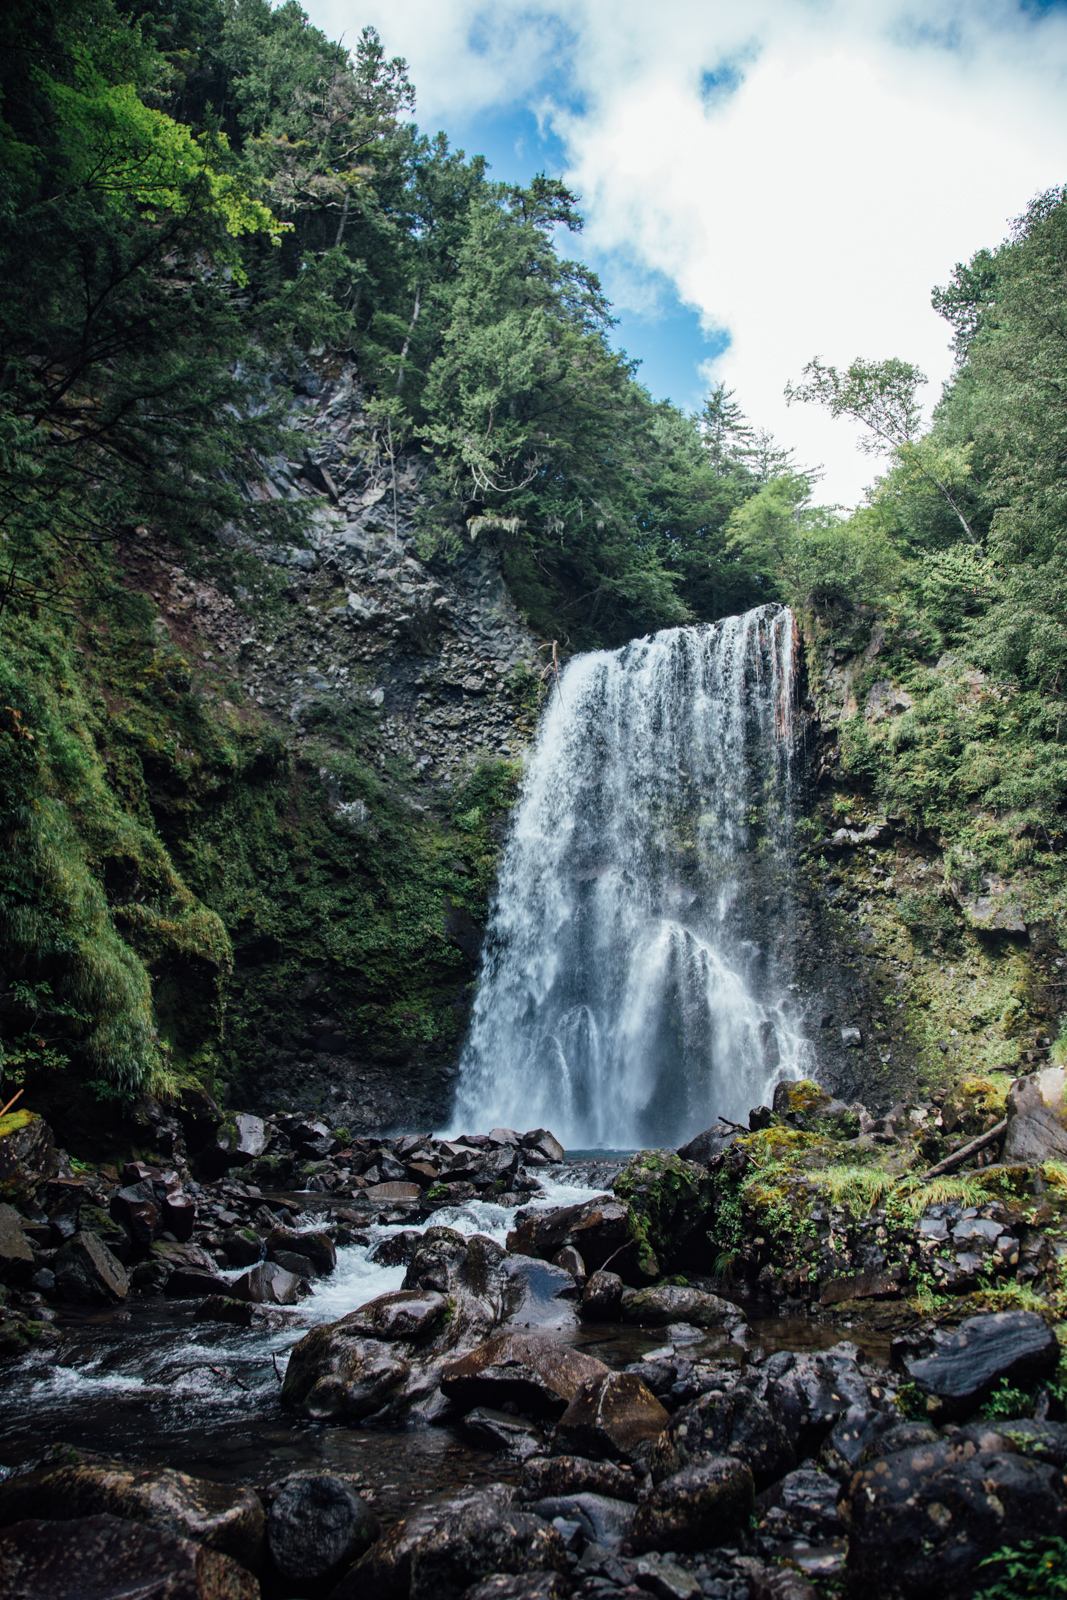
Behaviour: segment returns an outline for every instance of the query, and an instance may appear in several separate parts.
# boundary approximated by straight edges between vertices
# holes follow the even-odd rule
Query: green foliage
[[[1030,1596],[1051,1600],[1058,1596],[1067,1596],[1067,1539],[1051,1537],[1046,1539],[1021,1541],[1015,1546],[1005,1546],[980,1563],[980,1570],[990,1569],[990,1581],[976,1592],[976,1600],[1017,1600],[1021,1597]]]

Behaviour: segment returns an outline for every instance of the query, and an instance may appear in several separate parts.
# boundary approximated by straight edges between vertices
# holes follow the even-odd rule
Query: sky
[[[999,244],[1034,194],[1067,183],[1067,0],[658,0],[303,0],[313,23],[352,45],[367,22],[378,28],[387,53],[406,56],[418,95],[418,125],[490,160],[494,178],[524,182],[540,170],[563,178],[581,197],[586,230],[565,247],[598,271],[619,319],[614,342],[642,362],[637,375],[655,396],[697,410],[711,385],[725,382],[753,423],[795,449],[801,464],[824,469],[817,496],[823,503],[856,504],[879,466],[858,449],[856,428],[807,405],[787,406],[782,391],[814,356],[836,364],[895,356],[918,364],[931,379],[923,397],[930,408],[951,371],[950,330],[930,307],[930,292],[978,249]]]

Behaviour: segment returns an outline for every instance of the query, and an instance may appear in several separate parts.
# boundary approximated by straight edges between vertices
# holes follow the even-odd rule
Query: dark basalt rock
[[[410,1600],[459,1600],[472,1583],[495,1574],[525,1574],[546,1570],[566,1574],[568,1569],[563,1541],[557,1529],[532,1514],[503,1506],[493,1499],[478,1497],[461,1508],[444,1516],[435,1530],[412,1551]]]
[[[647,1326],[661,1326],[683,1322],[699,1327],[719,1326],[730,1320],[744,1321],[743,1313],[729,1301],[691,1287],[657,1284],[647,1288],[626,1290],[621,1297],[621,1312],[624,1320]]]
[[[228,1286],[228,1293],[230,1297],[256,1303],[282,1306],[295,1304],[308,1293],[308,1286],[303,1279],[287,1271],[276,1263],[265,1261]],[[221,1292],[227,1292],[225,1286]]]
[[[639,1503],[630,1541],[635,1550],[686,1551],[707,1549],[727,1542],[749,1523],[755,1504],[754,1484],[749,1466],[733,1457],[713,1457],[670,1477],[648,1492]]]
[[[258,1264],[264,1255],[264,1242],[252,1228],[240,1228],[232,1230],[222,1238],[222,1248],[233,1267],[252,1267]]]
[[[637,1283],[647,1281],[638,1264],[638,1253],[634,1240],[629,1203],[610,1196],[604,1196],[572,1206],[524,1217],[507,1237],[507,1251],[551,1261],[567,1244],[577,1250],[587,1266],[595,1271],[612,1259],[615,1271]]]
[[[384,1340],[418,1340],[432,1332],[444,1318],[448,1310],[448,1301],[445,1296],[431,1290],[399,1290],[380,1296],[342,1318],[335,1326],[372,1338]]]
[[[284,1405],[302,1410],[313,1419],[358,1422],[378,1411],[401,1390],[412,1372],[410,1362],[379,1341],[354,1337],[337,1323],[312,1329],[294,1348],[287,1368],[281,1396]]]
[[[35,1113],[15,1111],[0,1119],[0,1195],[18,1200],[27,1199],[56,1172],[57,1166],[54,1137],[48,1124]]]
[[[849,1503],[851,1529],[847,1567],[852,1585],[889,1600],[965,1600],[981,1585],[980,1561],[1005,1544],[1067,1531],[1062,1475],[1054,1467],[1013,1454],[978,1451],[970,1441],[958,1446],[945,1442],[909,1450],[879,1460],[857,1473],[850,1488]]]
[[[938,1337],[931,1355],[904,1361],[910,1378],[928,1398],[928,1407],[933,1416],[946,1419],[964,1417],[976,1410],[1002,1379],[1014,1385],[1028,1385],[1052,1376],[1059,1362],[1059,1345],[1050,1327],[1034,1312],[1010,1311],[967,1318],[955,1331]]]
[[[32,1274],[34,1258],[30,1244],[23,1230],[22,1220],[17,1211],[10,1205],[0,1203],[0,1276],[7,1282],[25,1281]]]
[[[562,1415],[586,1379],[604,1376],[608,1370],[603,1363],[545,1335],[512,1333],[499,1335],[477,1349],[445,1366],[439,1382],[443,1393],[462,1407],[486,1405],[498,1408],[507,1402],[534,1416]]]
[[[545,1449],[545,1435],[535,1424],[523,1418],[482,1406],[470,1412],[463,1420],[463,1432],[475,1443],[482,1447],[502,1452],[517,1460],[522,1460]]]
[[[18,1522],[30,1516],[60,1520],[102,1514],[144,1524],[178,1538],[191,1540],[230,1556],[250,1570],[258,1570],[262,1559],[265,1523],[262,1503],[251,1489],[205,1481],[165,1468],[131,1468],[120,1462],[65,1449],[57,1453],[57,1459],[29,1472],[16,1474],[0,1484],[0,1526]]]
[[[793,1471],[758,1496],[758,1503],[762,1516],[760,1531],[763,1537],[781,1541],[803,1538],[811,1541],[838,1538],[846,1531],[837,1505],[842,1490],[835,1478],[817,1468],[804,1466]]]
[[[562,1455],[551,1457],[540,1456],[526,1461],[523,1468],[522,1482],[525,1495],[531,1500],[585,1493],[600,1495],[619,1500],[635,1502],[638,1495],[638,1482],[632,1469],[611,1462],[572,1455]]]
[[[763,1398],[793,1444],[799,1458],[814,1456],[837,1421],[855,1405],[869,1411],[875,1408],[867,1381],[856,1364],[854,1346],[842,1345],[817,1355],[778,1352],[765,1363],[763,1370],[767,1383]]]
[[[607,1372],[584,1382],[571,1399],[557,1426],[557,1441],[562,1448],[577,1455],[631,1459],[640,1454],[661,1435],[669,1420],[667,1412],[642,1381],[630,1372]]]
[[[56,1281],[56,1292],[62,1298],[74,1301],[101,1304],[112,1304],[125,1300],[129,1292],[129,1281],[124,1267],[96,1234],[89,1231],[80,1231],[57,1251],[53,1264]]]
[[[619,1275],[601,1268],[591,1274],[585,1285],[582,1293],[581,1314],[584,1320],[609,1322],[616,1319],[624,1290],[623,1281]]]
[[[378,1521],[349,1478],[329,1473],[301,1472],[289,1476],[271,1507],[267,1528],[269,1551],[282,1578],[310,1594],[326,1592],[339,1575],[374,1543],[379,1533]]]
[[[600,1545],[609,1550],[616,1550],[630,1534],[636,1513],[635,1504],[594,1493],[587,1492],[561,1496],[547,1497],[529,1504],[528,1509],[534,1514],[549,1522],[558,1518],[578,1523],[586,1541]]]
[[[766,1403],[740,1385],[728,1393],[712,1389],[678,1411],[669,1422],[652,1451],[649,1466],[654,1483],[661,1482],[705,1457],[734,1456],[747,1464],[759,1489],[779,1479],[795,1465],[796,1457],[791,1440]]]
[[[566,1600],[571,1592],[571,1585],[567,1578],[556,1572],[543,1573],[495,1574],[473,1586],[466,1592],[465,1600]]]
[[[0,1532],[0,1593],[22,1600],[116,1600],[117,1595],[146,1600],[259,1600],[260,1591],[258,1581],[230,1557],[200,1544],[109,1515],[95,1515],[74,1520],[52,1521],[36,1519],[22,1521]]]
[[[328,1234],[313,1230],[303,1232],[277,1227],[271,1231],[266,1242],[267,1258],[276,1259],[279,1251],[304,1259],[304,1273],[309,1274],[308,1263],[315,1273],[326,1275],[332,1272],[336,1265],[336,1249]]]

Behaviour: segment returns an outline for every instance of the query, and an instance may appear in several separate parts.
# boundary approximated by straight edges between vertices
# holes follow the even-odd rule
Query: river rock
[[[584,1287],[582,1295],[581,1313],[584,1320],[609,1322],[617,1319],[624,1290],[623,1281],[619,1275],[602,1268],[591,1274]]]
[[[402,1286],[406,1290],[431,1290],[450,1297],[462,1291],[478,1300],[500,1292],[506,1278],[502,1266],[507,1253],[500,1245],[482,1235],[465,1236],[448,1227],[432,1227],[425,1230],[414,1246]]]
[[[253,1229],[246,1227],[232,1230],[222,1238],[222,1248],[228,1260],[233,1267],[250,1267],[258,1265],[264,1254],[264,1241]]]
[[[121,1188],[113,1196],[110,1203],[110,1214],[124,1229],[135,1242],[143,1246],[150,1245],[162,1227],[160,1208],[151,1181],[144,1181]]]
[[[612,1551],[618,1550],[623,1541],[629,1537],[636,1513],[634,1503],[588,1492],[549,1497],[528,1504],[527,1510],[551,1523],[558,1518],[570,1522],[577,1522],[587,1543],[594,1543]]]
[[[587,1266],[595,1270],[616,1257],[616,1268],[624,1277],[637,1272],[636,1281],[645,1281],[637,1266],[637,1253],[631,1229],[631,1210],[628,1203],[609,1196],[602,1196],[579,1204],[550,1211],[539,1211],[521,1219],[517,1227],[507,1237],[507,1251],[551,1260],[568,1244],[579,1252]]]
[[[714,1388],[678,1411],[667,1423],[652,1452],[648,1465],[655,1483],[659,1483],[705,1457],[733,1456],[748,1464],[757,1488],[762,1488],[785,1475],[797,1462],[791,1439],[766,1404],[741,1384],[727,1393]]]
[[[28,1472],[17,1474],[0,1483],[0,1527],[23,1520],[29,1516],[59,1521],[102,1514],[144,1524],[174,1537],[191,1540],[226,1554],[250,1570],[258,1570],[262,1560],[265,1525],[263,1505],[252,1489],[204,1481],[167,1468],[131,1468],[120,1462],[64,1448],[56,1452],[56,1459]]]
[[[905,1360],[909,1376],[925,1395],[932,1416],[948,1419],[962,1417],[974,1412],[1002,1379],[1022,1387],[1052,1376],[1059,1361],[1059,1346],[1052,1330],[1036,1312],[1012,1311],[975,1316],[964,1321],[954,1332],[938,1335],[931,1355]]]
[[[480,1496],[459,1509],[444,1515],[435,1530],[416,1546],[412,1554],[410,1600],[459,1600],[472,1584],[493,1574],[524,1574],[547,1570],[567,1574],[566,1552],[559,1532],[540,1518]]]
[[[411,1559],[416,1547],[431,1535],[449,1506],[465,1503],[472,1497],[468,1494],[441,1506],[425,1507],[415,1510],[388,1529],[371,1548],[343,1575],[330,1593],[329,1600],[367,1600],[371,1595],[376,1600],[408,1600],[411,1586]],[[513,1491],[504,1490],[502,1504],[509,1504]]]
[[[344,1420],[355,1423],[379,1411],[402,1390],[411,1373],[411,1363],[388,1346],[377,1341],[353,1336],[343,1325],[336,1323],[313,1328],[292,1350],[281,1394],[282,1403],[316,1420]]]
[[[336,1249],[328,1234],[315,1230],[299,1231],[276,1226],[265,1241],[268,1259],[276,1259],[278,1251],[282,1251],[304,1259],[317,1274],[326,1275],[332,1272],[336,1265]]]
[[[265,1261],[228,1286],[219,1291],[205,1291],[228,1293],[230,1297],[258,1304],[270,1304],[282,1306],[295,1304],[308,1293],[308,1287],[302,1278],[287,1271],[276,1263]]]
[[[748,1466],[734,1457],[714,1457],[689,1467],[652,1488],[639,1502],[631,1536],[632,1547],[639,1552],[647,1550],[674,1551],[703,1550],[729,1541],[748,1525],[755,1506],[753,1478]]]
[[[638,1486],[632,1469],[612,1462],[571,1455],[560,1455],[551,1457],[539,1456],[525,1462],[522,1475],[523,1489],[527,1499],[533,1500],[584,1493],[590,1493],[633,1503],[638,1497]]]
[[[181,1190],[172,1190],[165,1195],[161,1206],[163,1230],[172,1234],[177,1241],[184,1243],[192,1240],[197,1214],[196,1202]]]
[[[958,1448],[946,1442],[921,1447],[878,1460],[855,1475],[849,1495],[850,1531],[847,1568],[853,1587],[892,1600],[958,1600],[971,1596],[979,1585],[979,1562],[1005,1544],[1067,1532],[1067,1516],[1061,1475],[1049,1465],[1012,1454],[977,1451],[970,1441]]]
[[[814,1456],[837,1421],[854,1405],[869,1410],[875,1409],[869,1385],[857,1365],[854,1346],[842,1344],[817,1355],[777,1352],[767,1360],[762,1369],[766,1385],[763,1398],[793,1444],[799,1458]]]
[[[463,1432],[476,1444],[508,1455],[519,1462],[545,1449],[545,1438],[540,1428],[526,1419],[486,1407],[481,1407],[469,1412],[463,1420]]]
[[[626,1290],[621,1297],[621,1312],[624,1320],[647,1326],[661,1326],[683,1322],[699,1327],[718,1326],[729,1320],[744,1320],[742,1312],[729,1301],[691,1287],[658,1284],[646,1288]]]
[[[559,1251],[553,1259],[553,1264],[569,1273],[579,1287],[583,1286],[588,1276],[584,1260],[576,1249],[568,1245]]]
[[[496,1573],[468,1589],[464,1600],[566,1600],[571,1592],[570,1582],[561,1573],[551,1572],[510,1574]]]
[[[239,1113],[234,1117],[235,1133],[232,1143],[232,1153],[235,1164],[243,1165],[247,1164],[264,1153],[270,1141],[269,1135],[263,1119],[248,1113]]]
[[[710,1166],[717,1156],[727,1149],[737,1136],[737,1130],[731,1130],[725,1125],[720,1123],[696,1136],[676,1152],[681,1159],[699,1166]]]
[[[1067,1068],[1054,1066],[1017,1080],[1010,1087],[1007,1102],[1007,1125],[1003,1148],[1004,1163],[1036,1166],[1047,1160],[1062,1161],[1067,1158],[1067,1113]]]
[[[14,1111],[0,1118],[0,1194],[15,1199],[29,1199],[42,1183],[53,1176],[57,1168],[54,1138],[51,1129],[41,1117],[28,1111]]]
[[[24,1520],[0,1532],[0,1592],[17,1600],[153,1600],[259,1600],[260,1590],[257,1580],[230,1557],[198,1543],[110,1515],[95,1515],[70,1521]]]
[[[421,1339],[433,1331],[448,1312],[448,1299],[435,1291],[415,1290],[399,1290],[382,1295],[342,1318],[335,1326],[372,1338],[392,1341]]]
[[[164,1294],[171,1299],[200,1299],[216,1295],[228,1296],[232,1292],[230,1284],[215,1273],[210,1273],[184,1268],[177,1268],[168,1275],[164,1287]]]
[[[130,1290],[126,1270],[98,1236],[90,1231],[80,1231],[58,1250],[53,1262],[57,1295],[68,1300],[100,1304],[112,1304],[126,1299]]]
[[[306,1471],[290,1475],[272,1505],[267,1526],[268,1545],[274,1562],[283,1579],[309,1593],[323,1592],[377,1540],[379,1529],[377,1519],[349,1478],[330,1473]]]
[[[522,1151],[542,1156],[547,1164],[557,1164],[563,1161],[565,1157],[564,1147],[549,1130],[539,1129],[525,1133],[519,1141]]]
[[[585,1380],[607,1374],[605,1364],[559,1341],[540,1334],[505,1333],[443,1367],[440,1384],[443,1393],[464,1409],[486,1404],[498,1409],[507,1402],[534,1416],[562,1415]]]
[[[533,1329],[564,1328],[577,1326],[577,1310],[573,1303],[580,1293],[571,1273],[557,1265],[535,1258],[519,1255],[508,1255],[501,1263],[501,1271],[508,1280],[508,1318],[512,1323]]]
[[[792,1471],[759,1496],[759,1506],[763,1516],[759,1531],[762,1537],[779,1541],[805,1540],[816,1543],[843,1536],[845,1529],[838,1507],[841,1488],[836,1479],[826,1472],[814,1467],[805,1466]]]
[[[557,1442],[562,1449],[583,1456],[631,1458],[650,1442],[658,1438],[669,1421],[667,1412],[637,1375],[625,1372],[604,1372],[585,1381],[571,1399],[557,1426]]]
[[[0,1278],[7,1282],[23,1281],[32,1273],[34,1259],[32,1250],[23,1230],[22,1219],[14,1208],[7,1204],[0,1204]]]

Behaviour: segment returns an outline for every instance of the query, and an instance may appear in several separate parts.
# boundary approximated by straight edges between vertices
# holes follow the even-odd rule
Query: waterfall
[[[770,1096],[777,1079],[802,1077],[810,1066],[797,1003],[789,989],[790,872],[794,743],[793,618],[788,609],[766,606],[718,623],[675,629],[570,660],[546,707],[504,851],[468,1040],[461,1059],[454,1127],[550,1127],[571,1148],[678,1145],[723,1115],[737,1121]]]

